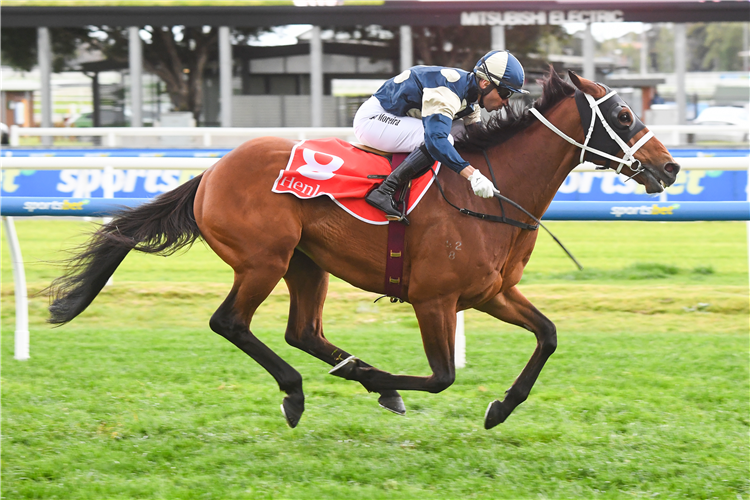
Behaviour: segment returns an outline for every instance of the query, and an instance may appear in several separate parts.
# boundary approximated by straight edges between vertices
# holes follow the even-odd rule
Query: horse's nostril
[[[680,169],[679,165],[675,163],[667,163],[664,168],[666,172],[670,173],[678,173]]]

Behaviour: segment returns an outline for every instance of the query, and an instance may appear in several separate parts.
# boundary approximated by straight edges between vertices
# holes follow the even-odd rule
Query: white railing
[[[80,128],[26,128],[13,125],[10,129],[10,146],[20,146],[20,137],[102,137],[102,146],[117,147],[125,145],[147,147],[158,145],[163,137],[174,138],[189,138],[192,144],[180,144],[181,147],[193,146],[197,147],[236,146],[248,139],[266,136],[271,136],[297,140],[331,137],[335,137],[347,140],[356,140],[351,127],[279,127],[267,128],[247,127],[243,128],[201,127],[102,127]],[[663,125],[653,125],[648,127],[663,142],[674,144],[675,138],[682,134],[740,134],[748,132],[748,128],[741,126]],[[123,138],[139,138],[127,144],[123,144]],[[144,144],[145,139],[150,139],[149,143]]]
[[[209,147],[220,145],[236,146],[248,139],[269,136],[298,140],[333,137],[349,140],[356,140],[352,128],[348,127],[282,127],[260,128],[255,127],[235,128],[207,127],[114,127],[69,128],[65,127],[41,128],[21,127],[14,125],[10,127],[9,141],[11,146],[20,146],[20,137],[102,137],[102,146],[113,147],[123,146],[123,138],[158,139],[165,137],[191,138],[196,139],[194,146]],[[150,146],[139,141],[128,145]],[[224,138],[221,144],[217,144],[216,138]]]
[[[221,159],[213,157],[200,158],[148,157],[22,157],[2,156],[0,160],[1,168],[48,170],[71,169],[101,169],[109,167],[116,168],[162,169],[207,169]],[[750,156],[738,156],[736,157],[680,157],[675,159],[684,170],[748,170],[750,163]],[[596,171],[592,164],[586,164],[576,168],[573,172]]]

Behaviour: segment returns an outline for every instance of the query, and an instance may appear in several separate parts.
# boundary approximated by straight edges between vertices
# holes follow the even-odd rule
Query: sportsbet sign
[[[503,26],[526,25],[559,25],[567,23],[612,22],[623,22],[623,10],[574,10],[566,11],[555,10],[551,11],[495,11],[461,12],[461,26]]]

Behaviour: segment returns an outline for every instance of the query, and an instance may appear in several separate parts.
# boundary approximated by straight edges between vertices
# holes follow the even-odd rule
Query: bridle
[[[628,127],[617,123],[616,132],[604,117],[604,113],[616,120],[620,109],[628,106],[616,92],[605,85],[599,84],[609,92],[598,100],[576,89],[576,102],[584,130],[588,130],[585,141],[581,144],[550,123],[536,108],[530,108],[531,113],[552,131],[570,143],[581,148],[580,163],[586,163],[586,156],[598,156],[608,161],[604,166],[596,165],[596,169],[607,169],[612,161],[619,164],[616,169],[618,175],[626,164],[632,173],[629,177],[631,179],[645,170],[641,161],[635,158],[635,153],[655,135],[650,130],[631,147],[627,145],[628,141],[647,126],[631,111],[633,122]],[[534,231],[540,226],[545,230],[575,263],[579,270],[584,268],[562,243],[539,219],[517,203],[496,191],[494,196],[500,203],[501,216],[480,213],[454,205],[446,196],[434,170],[431,169],[438,189],[446,202],[462,214],[491,222],[499,222],[527,230]],[[503,201],[509,203],[531,218],[536,224],[532,225],[506,217]],[[492,177],[492,184],[497,188],[495,173],[486,150],[481,150]],[[622,158],[614,156],[618,148],[624,153]],[[605,107],[603,112],[599,106]],[[596,117],[600,118],[598,123]]]
[[[626,165],[632,173],[628,178],[632,178],[645,170],[641,162],[634,157],[635,153],[655,135],[650,130],[640,138],[631,148],[626,142],[646,127],[632,111],[633,122],[630,126],[622,128],[618,123],[619,133],[615,131],[604,115],[600,106],[604,106],[608,117],[617,116],[617,110],[627,106],[616,92],[603,85],[599,84],[609,91],[606,95],[597,100],[592,96],[577,90],[575,96],[581,118],[583,129],[588,131],[583,145],[579,143],[561,131],[550,122],[535,108],[530,108],[530,112],[546,126],[569,143],[581,148],[580,162],[585,163],[586,156],[600,157],[607,160],[604,166],[596,165],[597,169],[615,168],[609,166],[611,161],[619,164],[615,170],[619,174]],[[618,148],[624,153],[622,158],[615,156]],[[615,143],[607,144],[606,135]]]
[[[650,130],[631,147],[627,146],[628,141],[646,127],[632,111],[633,121],[629,126],[616,125],[620,132],[615,131],[604,117],[605,112],[617,120],[618,110],[628,106],[614,91],[603,85],[608,93],[598,100],[589,95],[577,90],[575,96],[581,118],[583,129],[587,131],[586,139],[582,145],[561,131],[550,122],[535,108],[530,108],[530,112],[546,126],[569,143],[581,148],[580,163],[586,163],[586,155],[598,156],[607,160],[605,166],[596,165],[596,169],[608,169],[611,161],[619,164],[615,170],[619,174],[626,165],[633,173],[628,177],[631,178],[645,170],[641,162],[634,157],[635,153],[655,135]],[[487,221],[505,223],[526,230],[535,230],[540,226],[545,229],[573,261],[581,271],[583,268],[568,249],[542,223],[539,219],[515,202],[496,191],[494,195],[500,203],[502,216],[479,213],[465,208],[460,208],[448,200],[433,169],[432,174],[438,189],[446,202],[461,213]],[[502,201],[507,202],[531,218],[536,224],[532,225],[506,217]],[[491,175],[493,184],[497,191],[497,184],[487,151],[483,150],[483,154]],[[622,158],[614,156],[618,147],[624,154]],[[604,134],[608,135],[612,142],[608,141]],[[604,112],[599,108],[605,106]],[[588,106],[581,104],[586,101]],[[598,123],[596,117],[600,118]]]

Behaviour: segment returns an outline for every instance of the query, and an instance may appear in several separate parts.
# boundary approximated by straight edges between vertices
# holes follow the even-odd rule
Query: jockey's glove
[[[475,170],[468,178],[475,195],[484,198],[491,198],[496,191],[491,181],[478,170]]]

